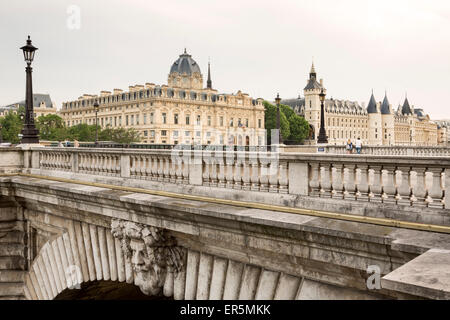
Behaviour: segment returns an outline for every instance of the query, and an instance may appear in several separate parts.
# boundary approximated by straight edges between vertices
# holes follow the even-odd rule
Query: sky
[[[201,68],[206,86],[208,60],[210,60],[213,85],[220,93],[236,93],[239,89],[253,97],[273,100],[277,93],[284,99],[302,96],[313,59],[319,79],[323,77],[328,97],[368,103],[373,88],[377,101],[382,101],[385,91],[394,108],[404,101],[406,93],[411,105],[425,110],[433,120],[450,119],[450,1],[446,0],[279,0],[275,1],[255,0],[167,0],[163,1],[143,0],[102,0],[88,1],[44,0],[36,1],[0,1],[0,106],[24,100],[25,90],[25,64],[20,47],[24,45],[28,34],[38,48],[33,65],[33,93],[49,93],[59,110],[62,102],[75,100],[83,94],[99,94],[101,90],[126,89],[131,85],[150,83],[167,84],[167,77],[171,66],[185,48]]]

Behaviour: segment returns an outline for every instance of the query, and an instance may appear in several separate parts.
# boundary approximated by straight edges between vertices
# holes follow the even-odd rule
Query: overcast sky
[[[16,0],[0,2],[0,106],[25,99],[25,65],[20,47],[24,45],[28,33],[38,48],[33,65],[33,84],[35,93],[49,93],[59,109],[62,102],[76,99],[84,93],[97,94],[102,90],[127,89],[129,85],[146,83],[166,84],[170,67],[185,47],[200,66],[206,83],[208,56],[211,61],[213,87],[224,93],[234,93],[241,90],[255,97],[273,100],[278,91],[283,99],[302,95],[313,57],[319,79],[323,78],[330,97],[368,103],[372,88],[378,101],[382,101],[386,89],[391,103],[396,108],[404,99],[406,91],[411,104],[425,109],[432,119],[450,118],[450,0],[297,0],[293,1],[233,0],[167,0],[163,1],[135,0],[107,0],[84,1],[46,0],[34,1]],[[80,10],[80,23],[77,29],[76,8],[70,6],[75,4]]]

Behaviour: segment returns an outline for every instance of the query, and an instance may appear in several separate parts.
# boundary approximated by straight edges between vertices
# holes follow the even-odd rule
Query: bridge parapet
[[[288,194],[329,199],[382,203],[414,207],[450,208],[450,197],[445,197],[445,180],[449,177],[450,157],[349,155],[259,152],[168,150],[143,150],[41,148],[33,151],[33,168],[118,177],[186,185],[197,185],[238,190]]]

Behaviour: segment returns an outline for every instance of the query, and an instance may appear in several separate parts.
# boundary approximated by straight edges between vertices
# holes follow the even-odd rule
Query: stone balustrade
[[[365,155],[384,155],[415,156],[450,156],[450,148],[447,147],[427,146],[365,146],[363,145],[361,153]],[[323,147],[325,153],[338,154],[346,154],[347,152],[346,147],[343,145],[337,146],[329,145]],[[304,149],[307,152],[311,152],[311,146],[301,146],[301,148],[294,146],[287,146],[282,149],[286,152],[303,152]],[[352,153],[356,153],[355,148]],[[315,149],[317,152],[317,146]]]
[[[445,197],[445,185],[450,185],[450,181],[444,181],[450,177],[450,157],[443,157],[436,154],[424,156],[396,155],[345,155],[325,153],[259,152],[230,151],[158,150],[90,149],[80,148],[32,148],[27,152],[31,155],[29,161],[25,160],[25,167],[41,170],[67,171],[75,173],[155,181],[171,184],[187,185],[247,191],[287,194],[328,199],[393,204],[395,205],[446,209],[450,209],[450,197]],[[431,148],[423,148],[431,152]]]

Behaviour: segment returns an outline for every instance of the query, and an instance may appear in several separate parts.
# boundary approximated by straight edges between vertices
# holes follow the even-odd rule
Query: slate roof
[[[53,105],[49,94],[33,94],[33,106],[34,108],[38,108],[40,106],[41,102],[45,102],[46,108],[53,108]],[[21,100],[23,101],[17,102],[0,108],[15,108],[15,105],[25,106],[25,100]]]
[[[390,113],[389,102],[387,96],[388,95],[385,95],[381,108],[381,114],[390,114],[391,112]]]
[[[378,113],[376,102],[375,98],[374,97],[373,93],[372,93],[369,103],[367,107],[367,112],[370,113]]]
[[[412,114],[411,108],[410,107],[409,102],[407,98],[406,97],[403,105],[402,108],[402,113],[403,115],[408,114]]]
[[[171,67],[170,72],[171,73],[176,72],[180,74],[187,73],[185,74],[191,75],[196,72],[201,73],[200,69],[196,61],[191,58],[191,55],[187,54],[185,49],[185,52],[179,56],[179,58],[175,61]]]

